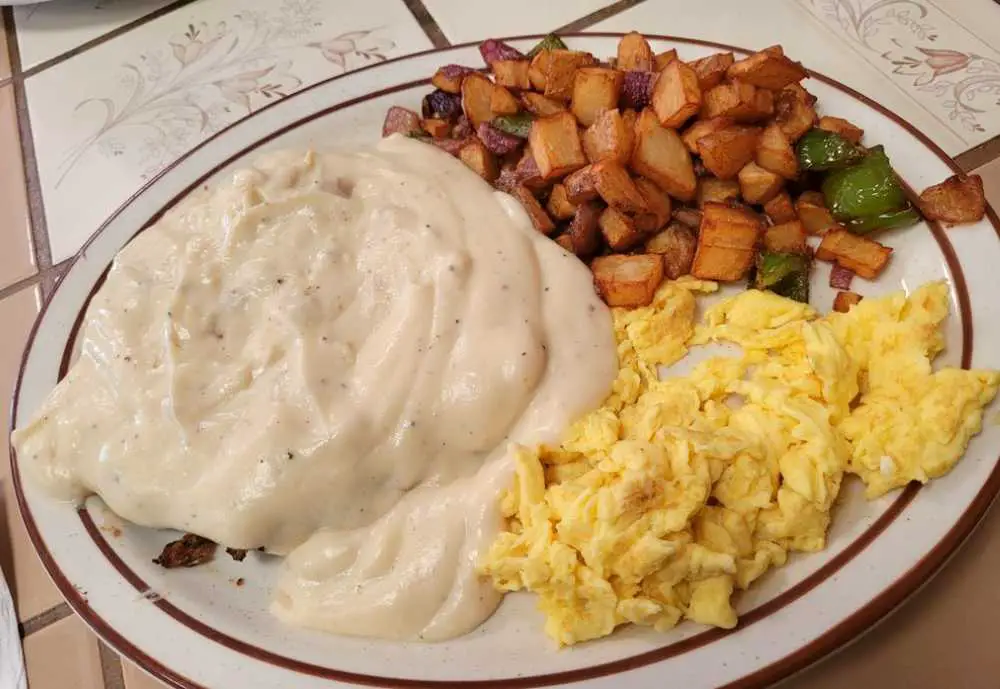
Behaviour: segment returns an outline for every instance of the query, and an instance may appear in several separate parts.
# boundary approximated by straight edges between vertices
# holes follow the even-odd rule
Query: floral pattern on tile
[[[803,0],[806,8],[825,24],[833,29],[870,62],[885,73],[915,101],[930,112],[969,146],[974,146],[1000,133],[1000,52],[985,43],[928,0]],[[1000,6],[996,10],[996,20],[1000,23]]]

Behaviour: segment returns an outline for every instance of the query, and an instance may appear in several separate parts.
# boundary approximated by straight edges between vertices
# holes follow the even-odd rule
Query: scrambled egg
[[[629,622],[665,631],[685,619],[729,629],[738,622],[730,597],[785,560],[789,552],[822,550],[844,473],[859,475],[872,498],[914,480],[923,482],[947,472],[961,456],[971,436],[981,430],[982,410],[997,394],[1000,373],[947,368],[933,373],[930,361],[944,348],[940,327],[947,314],[948,289],[941,283],[928,284],[912,294],[865,300],[846,313],[819,317],[809,306],[765,292],[749,290],[710,309],[701,325],[695,325],[696,294],[715,291],[717,285],[688,278],[664,284],[650,307],[613,311],[621,370],[605,405],[576,422],[559,447],[522,448],[517,452],[515,484],[501,500],[507,525],[483,561],[482,569],[501,591],[535,591],[546,620],[546,633],[562,646],[600,637]],[[740,344],[742,356],[713,358],[698,365],[690,375],[659,381],[655,370],[684,358],[689,346],[714,341]]]

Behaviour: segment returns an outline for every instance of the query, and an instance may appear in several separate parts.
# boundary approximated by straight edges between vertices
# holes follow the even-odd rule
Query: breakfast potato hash
[[[633,31],[621,39],[616,56],[603,62],[590,53],[570,49],[556,34],[547,36],[527,54],[493,38],[479,46],[487,70],[446,64],[430,79],[436,90],[424,97],[420,113],[392,106],[383,125],[383,135],[400,134],[423,139],[458,157],[485,180],[519,199],[534,227],[592,266],[597,290],[610,306],[647,306],[661,280],[680,276],[740,282],[800,300],[807,300],[812,259],[826,261],[868,279],[876,279],[890,262],[892,251],[870,235],[880,230],[913,225],[924,215],[950,223],[975,222],[985,215],[985,201],[979,176],[956,176],[925,191],[917,203],[910,203],[881,146],[865,147],[863,129],[843,118],[819,113],[816,100],[801,84],[808,72],[776,45],[739,59],[729,51],[686,62],[673,50],[655,55],[643,35]],[[645,247],[668,228],[671,218],[708,202],[729,204],[733,222],[693,227],[696,252],[681,241],[676,251],[651,251]],[[815,253],[809,248],[790,261],[765,243],[767,226],[799,221],[813,237],[835,232]],[[596,260],[610,255],[647,255],[643,260]],[[757,276],[761,266],[778,266],[780,276]],[[761,229],[752,237],[745,234],[749,216]],[[587,223],[582,231],[577,208],[583,204]],[[704,215],[706,223],[718,220],[717,213]]]

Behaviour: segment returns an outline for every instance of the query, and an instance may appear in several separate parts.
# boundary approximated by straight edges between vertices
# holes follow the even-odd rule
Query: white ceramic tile
[[[400,0],[283,0],[271,3],[255,3],[251,0],[202,0],[142,26],[26,80],[29,107],[54,261],[73,254],[104,218],[162,168],[208,136],[262,106],[321,79],[379,61],[430,47],[430,42]]]
[[[845,40],[792,0],[754,0],[752,12],[745,10],[748,5],[736,0],[702,0],[696,4],[685,0],[651,0],[595,25],[594,30],[626,31],[636,29],[649,33],[660,33],[707,40],[752,49],[781,43],[791,57],[802,62],[809,68],[837,79],[899,113],[953,155],[968,149],[970,145],[948,126],[908,96],[906,92],[849,46]]]
[[[1000,133],[1000,50],[988,44],[951,15],[929,0],[799,0],[801,5],[902,90],[919,106],[934,117],[970,148]],[[992,8],[979,7],[979,0],[973,0],[976,12],[967,11],[962,14],[965,21],[1000,25],[1000,5]],[[955,8],[955,2],[943,2],[944,6]],[[994,36],[997,31],[994,27],[989,32]]]
[[[144,16],[168,4],[172,0],[61,0],[57,2],[21,6],[14,8],[14,16],[18,39],[22,68],[27,69],[64,53]]]
[[[424,4],[449,40],[456,44],[491,37],[544,33],[565,25],[609,4],[613,0],[506,0],[498,5],[462,0],[424,0]]]
[[[994,0],[932,0],[937,9],[946,14],[968,31],[974,34],[988,45],[995,47],[1000,46],[1000,4]]]

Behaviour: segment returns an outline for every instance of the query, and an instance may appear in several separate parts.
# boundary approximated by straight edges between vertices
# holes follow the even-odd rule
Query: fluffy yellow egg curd
[[[516,480],[501,502],[506,525],[482,562],[482,570],[501,591],[528,590],[538,595],[547,634],[562,646],[609,635],[617,626],[632,623],[666,631],[684,619],[729,629],[738,624],[731,595],[748,587],[771,567],[785,564],[788,552],[823,550],[832,510],[846,473],[861,477],[871,499],[913,481],[925,482],[946,473],[960,459],[971,437],[981,430],[983,408],[997,395],[999,373],[946,368],[933,372],[931,362],[943,349],[942,325],[948,313],[948,289],[944,283],[929,283],[913,293],[866,299],[847,312],[819,317],[812,307],[765,292],[748,290],[709,309],[700,325],[695,325],[696,294],[716,291],[716,284],[687,278],[663,284],[650,307],[613,310],[620,368],[612,393],[602,407],[575,422],[559,447],[522,448],[517,454]],[[742,355],[705,360],[688,375],[660,380],[656,368],[682,360],[690,346],[725,341],[741,346]]]

